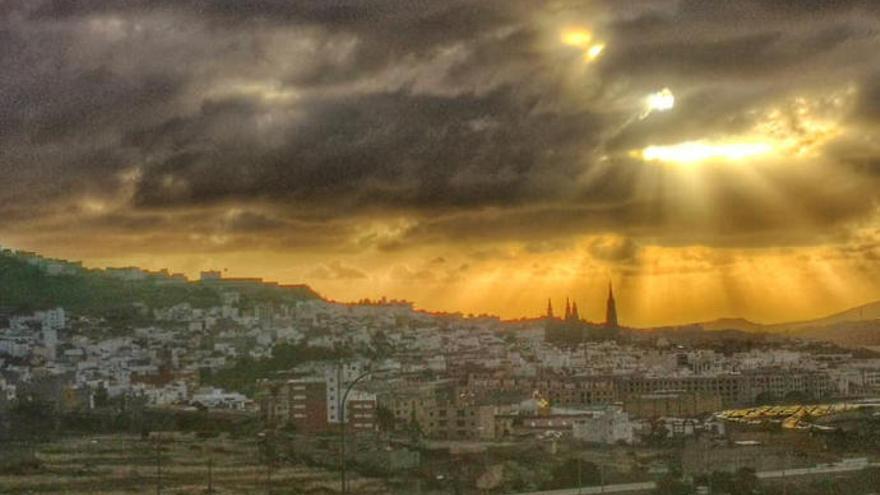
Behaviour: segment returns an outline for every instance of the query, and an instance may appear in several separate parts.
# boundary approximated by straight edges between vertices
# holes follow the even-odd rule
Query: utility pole
[[[212,473],[213,461],[212,457],[209,457],[208,462],[208,482],[207,491],[208,495],[213,494],[212,477]]]
[[[578,455],[577,462],[577,481],[578,495],[582,494],[582,488],[583,484],[582,477],[582,459],[580,455]]]
[[[273,461],[273,454],[271,450],[272,447],[269,444],[269,438],[267,435],[266,443],[267,441],[266,450],[267,462],[266,487],[266,491],[267,495],[271,495],[271,477]]]
[[[264,431],[257,434],[258,440],[257,444],[258,454],[258,459],[262,460],[265,464],[266,469],[265,488],[267,494],[271,494],[271,475],[272,465],[274,458],[273,446],[271,442],[271,431]],[[257,468],[255,479],[256,483],[259,483],[259,469]]]
[[[788,486],[786,476],[786,470],[788,466],[788,459],[789,453],[788,449],[786,449],[783,456],[783,469],[782,473],[783,489],[783,495],[788,495]]]
[[[124,459],[125,465],[125,471],[124,471],[126,479],[130,478],[131,472],[131,466],[129,452],[127,446],[126,438],[123,434],[122,439],[122,454]]]
[[[271,460],[267,461],[267,466],[266,487],[266,493],[267,495],[271,495]]]
[[[362,373],[354,379],[345,387],[345,391],[339,398],[340,400],[338,410],[339,414],[338,418],[341,426],[340,447],[340,471],[341,493],[344,495],[347,493],[346,466],[346,459],[345,455],[346,449],[346,421],[345,408],[347,397],[357,383],[373,374],[383,372],[388,370],[379,370],[373,371],[369,370]],[[342,382],[337,382],[337,394],[342,390]]]
[[[161,442],[161,438],[157,433],[156,450],[156,472],[157,476],[156,493],[157,495],[161,495]]]
[[[337,420],[340,426],[341,443],[340,444],[340,471],[341,493],[346,493],[346,471],[345,448],[345,434],[344,411],[344,401],[342,397],[343,375],[343,365],[340,357],[337,358],[336,379],[336,385],[335,389],[337,405],[336,409],[337,413]]]

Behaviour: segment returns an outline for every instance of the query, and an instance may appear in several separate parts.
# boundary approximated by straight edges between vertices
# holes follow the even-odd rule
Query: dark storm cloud
[[[722,22],[725,24],[716,24],[716,28],[734,27],[738,29],[748,29],[755,24],[792,20],[799,22],[813,18],[825,20],[831,17],[880,13],[880,6],[872,0],[740,0],[733,2],[719,2],[707,0],[617,0],[603,3],[620,16],[613,25],[639,29],[651,29],[674,22],[685,28],[702,21]]]
[[[316,101],[303,107],[302,123],[291,128],[278,148],[265,148],[246,130],[260,109],[236,102],[206,105],[198,115],[184,121],[177,119],[131,134],[128,142],[140,146],[145,154],[168,157],[149,169],[137,192],[136,203],[142,206],[167,206],[259,197],[330,206],[345,210],[353,207],[432,208],[455,208],[495,204],[514,204],[548,195],[542,180],[551,179],[555,186],[576,173],[579,146],[596,134],[597,118],[586,112],[568,115],[530,110],[528,102],[518,102],[507,88],[486,95],[451,97],[416,95],[404,92],[374,94],[339,100]],[[211,133],[218,122],[226,123],[231,135]],[[204,141],[188,147],[198,137]]]
[[[870,124],[876,125],[880,124],[880,73],[876,73],[866,78],[859,96],[859,101],[857,106],[856,115],[858,118],[866,120]]]
[[[757,11],[755,15],[760,15],[766,13],[774,13],[781,16],[788,17],[795,15],[834,14],[846,13],[852,10],[859,9],[865,11],[880,12],[880,7],[872,0],[749,0],[733,3],[725,3],[719,10],[718,6],[704,0],[684,0],[683,5],[683,10],[698,13],[709,13],[718,17],[725,8],[743,11],[752,10]]]
[[[877,121],[879,85],[871,73],[877,47],[876,1],[632,1],[538,3],[521,0],[376,0],[219,0],[169,1],[52,0],[0,3],[0,218],[10,226],[72,220],[66,227],[124,233],[161,231],[177,235],[221,236],[218,246],[238,246],[248,241],[279,246],[351,244],[357,220],[406,217],[414,221],[399,238],[366,242],[386,250],[425,243],[519,241],[539,246],[586,233],[617,233],[667,242],[758,242],[791,228],[799,239],[806,228],[744,191],[743,184],[717,176],[707,186],[716,202],[712,211],[693,213],[677,198],[686,192],[639,187],[645,180],[663,184],[664,170],[620,156],[646,145],[679,142],[705,135],[743,132],[755,124],[755,111],[791,95],[794,74],[813,92],[857,81],[863,99],[854,121]],[[824,181],[833,163],[808,177],[767,177],[768,182],[820,228],[831,229],[870,213],[875,198],[870,187]],[[595,30],[609,45],[596,65],[584,70],[579,52],[559,45],[558,29],[592,19],[597,8],[609,13]],[[676,111],[640,120],[619,104],[671,85],[679,97]],[[96,215],[81,208],[92,200],[113,210]],[[870,196],[868,201],[853,202],[853,191]],[[859,163],[875,163],[867,150]],[[809,186],[813,180],[835,188]]]
[[[693,39],[674,39],[663,42],[646,39],[645,42],[611,49],[601,66],[611,73],[672,78],[703,78],[729,81],[784,73],[792,68],[805,66],[812,59],[818,58],[847,42],[871,35],[852,26],[840,25],[823,29],[816,33],[802,34],[790,34],[768,25],[768,31],[746,34],[729,33],[719,40],[717,34],[706,36],[704,41],[695,44]]]
[[[471,40],[487,30],[519,23],[517,16],[528,3],[520,0],[484,0],[480,2],[469,0],[454,0],[442,2],[427,0],[382,0],[366,2],[355,0],[195,0],[181,2],[174,0],[135,0],[120,2],[109,0],[50,0],[36,3],[25,11],[31,19],[68,19],[99,14],[114,13],[126,15],[167,12],[190,17],[213,24],[218,30],[245,29],[260,30],[265,24],[290,28],[313,26],[335,34],[348,34],[357,37],[358,42],[353,56],[344,64],[333,63],[319,51],[314,54],[319,63],[295,79],[297,83],[315,85],[356,78],[401,57],[412,55],[424,55],[441,47]]]
[[[826,179],[823,166],[810,166],[794,172],[769,165],[761,171],[768,186],[786,200],[782,203],[768,203],[748,179],[726,169],[706,170],[705,190],[697,193],[711,199],[701,204],[681,191],[665,191],[659,200],[634,195],[627,201],[611,202],[612,194],[604,200],[606,204],[587,200],[543,207],[486,212],[467,212],[425,221],[409,229],[395,244],[396,250],[408,245],[457,242],[482,243],[521,240],[526,229],[530,242],[550,242],[585,234],[597,235],[612,232],[662,245],[700,244],[716,247],[731,246],[792,245],[815,244],[843,235],[841,228],[851,222],[865,218],[877,210],[878,202],[872,193],[877,183],[858,179]]]

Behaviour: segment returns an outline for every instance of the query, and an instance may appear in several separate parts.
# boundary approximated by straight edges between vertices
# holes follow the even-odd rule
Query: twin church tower
[[[618,322],[616,304],[611,283],[609,283],[608,292],[608,297],[606,303],[606,314],[604,326],[614,328],[618,327]],[[565,306],[565,311],[563,321],[570,322],[577,322],[581,320],[576,302],[571,302],[566,297]],[[551,300],[548,299],[546,317],[549,319],[555,319]]]

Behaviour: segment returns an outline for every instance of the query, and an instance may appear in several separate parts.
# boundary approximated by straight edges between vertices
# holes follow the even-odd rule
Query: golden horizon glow
[[[128,256],[86,259],[86,267],[137,266],[152,270],[167,268],[196,280],[200,270],[221,269],[227,277],[258,277],[282,283],[306,283],[323,296],[340,302],[382,298],[411,300],[417,308],[433,311],[499,315],[504,318],[536,317],[542,315],[549,297],[557,309],[567,296],[577,301],[584,317],[596,322],[602,320],[608,280],[613,280],[622,323],[640,327],[708,321],[724,317],[741,317],[761,323],[775,323],[820,317],[880,298],[880,281],[839,256],[835,250],[827,247],[777,248],[760,250],[729,248],[644,246],[629,266],[623,267],[583,253],[597,242],[611,242],[618,237],[588,236],[566,249],[550,253],[536,253],[513,246],[503,247],[500,258],[475,261],[460,257],[467,255],[448,251],[444,264],[429,264],[420,255],[389,261],[381,255],[374,257],[339,258],[341,267],[362,270],[354,278],[318,276],[313,269],[328,261],[326,255],[301,255],[263,251],[196,255]],[[464,262],[471,266],[465,274],[450,277]]]

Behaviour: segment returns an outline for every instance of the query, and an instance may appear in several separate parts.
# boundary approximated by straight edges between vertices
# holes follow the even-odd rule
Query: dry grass
[[[262,493],[287,494],[331,493],[338,490],[338,472],[326,469],[281,463],[271,471],[271,481],[267,482],[267,471],[256,442],[224,437],[200,439],[190,435],[165,434],[161,438],[160,455],[162,494],[206,494],[208,485],[208,462],[212,462],[211,475],[215,494],[245,494]],[[94,436],[64,439],[36,446],[36,453],[43,466],[37,472],[22,476],[0,475],[0,494],[116,494],[155,493],[157,482],[157,438],[144,439],[130,435]],[[354,493],[376,494],[389,492],[380,480],[358,478],[352,472],[351,488]]]

